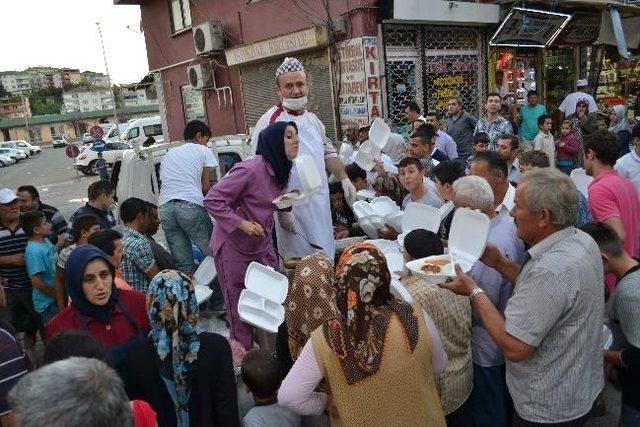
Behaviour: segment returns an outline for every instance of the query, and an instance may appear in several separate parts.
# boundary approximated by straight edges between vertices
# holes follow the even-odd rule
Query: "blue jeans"
[[[505,372],[505,365],[490,367],[482,367],[474,363],[473,368],[473,387],[472,392],[465,405],[465,407],[471,417],[473,425],[480,427],[486,426],[488,427],[511,426],[512,413],[510,396],[507,390]]]
[[[211,255],[209,244],[213,228],[212,222],[203,206],[198,205],[184,201],[176,201],[172,200],[159,207],[159,215],[167,243],[176,262],[176,268],[186,274],[192,274],[195,269],[193,258],[192,241],[200,250],[204,256]]]
[[[56,303],[52,303],[41,313],[39,313],[42,323],[45,327],[47,323],[60,312]]]
[[[619,425],[621,427],[635,427],[640,426],[640,409],[636,408],[622,402],[621,411],[621,415]]]

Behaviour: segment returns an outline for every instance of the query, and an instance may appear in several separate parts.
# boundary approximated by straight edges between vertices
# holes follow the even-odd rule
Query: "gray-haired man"
[[[503,317],[483,289],[457,266],[458,277],[444,286],[459,294],[469,295],[474,309],[488,333],[506,357],[506,381],[516,410],[514,426],[531,426],[563,423],[563,426],[581,426],[585,424],[597,396],[604,386],[601,333],[604,312],[603,269],[598,247],[591,237],[572,226],[577,215],[578,201],[575,186],[567,176],[554,169],[542,169],[528,172],[517,187],[513,213],[519,237],[530,246],[522,266],[504,256],[490,243],[480,261],[496,270],[508,281],[515,284],[513,294],[507,303]]]

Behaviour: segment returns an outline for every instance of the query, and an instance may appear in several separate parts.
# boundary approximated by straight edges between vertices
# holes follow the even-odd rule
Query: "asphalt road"
[[[59,209],[67,219],[79,207],[87,201],[87,188],[93,181],[98,180],[97,176],[87,177],[73,169],[72,160],[66,157],[64,149],[56,149],[50,148],[42,150],[41,154],[22,160],[18,163],[8,167],[0,168],[0,188],[8,187],[15,191],[20,185],[33,185],[38,189],[42,201]]]

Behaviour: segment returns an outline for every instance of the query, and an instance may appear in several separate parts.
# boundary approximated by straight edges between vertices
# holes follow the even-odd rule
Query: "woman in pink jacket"
[[[298,143],[297,128],[294,122],[275,122],[260,133],[255,156],[235,165],[220,182],[210,190],[204,201],[205,208],[216,219],[211,243],[211,247],[230,325],[230,338],[237,340],[247,351],[253,347],[252,327],[241,320],[237,310],[237,306],[240,294],[244,287],[244,278],[247,267],[253,260],[268,266],[277,267],[278,263],[272,240],[276,207],[273,203],[274,199],[286,192],[293,160],[298,152]]]

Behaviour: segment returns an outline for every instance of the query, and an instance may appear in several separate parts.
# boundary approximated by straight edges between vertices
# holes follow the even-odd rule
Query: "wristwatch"
[[[470,301],[473,302],[474,298],[479,294],[486,294],[486,293],[481,287],[477,287],[473,289],[469,295]]]

